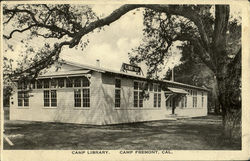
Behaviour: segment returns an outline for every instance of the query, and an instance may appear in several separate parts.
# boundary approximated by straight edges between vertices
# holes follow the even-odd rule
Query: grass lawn
[[[70,149],[108,149],[112,150],[129,149],[144,149],[142,150],[151,149],[191,150],[241,150],[241,140],[235,141],[230,141],[221,137],[222,126],[221,125],[221,117],[217,116],[206,116],[206,117],[187,119],[172,121],[158,121],[138,123],[117,125],[102,126],[84,125],[77,124],[55,123],[34,122],[22,121],[5,121],[5,133],[14,144],[14,146],[10,146],[4,141],[4,149],[38,149],[42,150],[57,149],[65,150]]]

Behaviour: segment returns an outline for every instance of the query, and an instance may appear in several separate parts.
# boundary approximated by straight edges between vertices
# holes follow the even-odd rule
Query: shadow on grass
[[[8,144],[4,143],[4,149],[66,149],[108,149],[112,150],[129,149],[160,149],[183,150],[241,150],[241,142],[240,140],[232,142],[232,141],[225,139],[221,137],[222,128],[220,118],[206,118],[189,119],[173,121],[161,121],[147,122],[124,124],[103,126],[85,125],[76,124],[56,123],[27,122],[9,121],[5,122],[5,133],[15,145],[11,147]]]

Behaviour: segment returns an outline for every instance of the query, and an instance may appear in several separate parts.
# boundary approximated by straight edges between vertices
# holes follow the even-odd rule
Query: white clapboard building
[[[36,78],[32,83],[18,82],[10,101],[10,120],[26,120],[33,121],[56,122],[101,125],[147,121],[170,119],[177,117],[195,117],[207,115],[207,96],[208,90],[204,88],[176,82],[172,81],[148,79],[142,75],[140,67],[138,67],[127,64],[122,65],[121,71],[116,71],[100,67],[98,62],[96,67],[87,65],[64,61],[57,72],[54,66],[48,72]]]

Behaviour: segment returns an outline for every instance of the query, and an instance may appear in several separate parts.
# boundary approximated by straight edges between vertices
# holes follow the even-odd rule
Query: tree
[[[31,36],[41,36],[45,38],[54,38],[59,40],[52,47],[47,44],[44,49],[40,50],[34,60],[30,61],[29,67],[18,70],[9,75],[13,77],[24,73],[28,73],[28,75],[35,75],[44,68],[51,64],[58,59],[61,51],[64,46],[72,48],[82,44],[81,41],[84,36],[93,31],[106,25],[108,25],[117,20],[128,12],[138,8],[145,8],[168,15],[181,16],[192,23],[196,31],[197,35],[191,37],[179,35],[178,39],[187,41],[191,43],[199,53],[197,56],[215,75],[218,85],[218,95],[220,103],[222,107],[223,125],[225,125],[227,113],[230,113],[231,102],[227,99],[227,76],[232,66],[228,65],[232,62],[239,61],[241,60],[235,58],[242,53],[237,51],[238,55],[229,57],[229,52],[227,49],[227,36],[230,10],[229,5],[215,5],[214,10],[214,20],[210,23],[207,22],[206,16],[211,14],[211,6],[203,5],[173,5],[151,4],[135,4],[123,5],[104,18],[97,18],[89,6],[83,6],[80,10],[78,6],[70,5],[16,5],[14,6],[4,5],[3,10],[5,24],[11,23],[9,22],[15,19],[17,29],[13,29],[9,34],[5,34],[4,38],[9,39],[17,32],[31,31]],[[84,15],[84,19],[80,18]]]
[[[164,13],[157,12],[148,9],[144,13],[144,38],[142,43],[136,48],[132,49],[132,53],[129,53],[131,63],[139,63],[143,61],[147,64],[148,68],[148,75],[151,75],[165,66],[166,61],[168,61],[168,58],[175,55],[171,49],[175,46],[174,43],[181,44],[175,48],[179,48],[182,55],[180,60],[181,64],[175,67],[175,80],[184,83],[201,86],[204,85],[208,87],[212,88],[212,100],[213,104],[217,105],[215,111],[219,112],[219,107],[217,101],[217,82],[214,78],[214,74],[200,58],[199,55],[200,55],[198,46],[193,42],[188,40],[191,38],[195,39],[199,38],[199,34],[197,29],[193,23],[188,19],[181,16],[172,15],[168,15]],[[234,20],[229,21],[229,31],[231,31],[227,33],[227,51],[230,51],[228,56],[235,56],[236,51],[238,51],[241,45],[240,41],[241,27],[237,19],[232,19]],[[204,15],[204,10],[202,10],[202,19],[207,26],[211,26],[214,22],[214,17],[209,10],[213,9],[213,6],[206,6],[207,13],[206,11]],[[166,74],[166,79],[170,80],[171,74],[171,70],[169,69]],[[208,35],[212,35],[213,31],[208,28],[206,31]]]

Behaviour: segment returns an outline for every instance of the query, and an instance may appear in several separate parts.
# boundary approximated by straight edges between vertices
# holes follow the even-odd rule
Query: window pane
[[[24,99],[24,106],[29,106],[29,99]]]
[[[18,106],[23,106],[23,92],[19,91],[18,92]]]
[[[74,87],[81,87],[81,78],[75,78],[74,81]]]
[[[115,79],[115,88],[121,88],[121,80],[119,79]]]
[[[56,79],[52,79],[51,82],[51,88],[56,88],[57,86],[57,80]]]
[[[74,90],[74,94],[75,104],[74,102],[75,107],[81,107],[81,89],[78,89]]]
[[[50,106],[50,94],[48,90],[45,90],[44,93],[44,106],[46,107]]]
[[[44,88],[49,88],[49,82],[51,82],[47,79],[45,80],[44,81]]]
[[[137,90],[138,90],[138,82],[134,82],[134,89]]]
[[[143,107],[143,92],[140,92],[139,95],[139,107]]]
[[[154,107],[157,107],[157,93],[154,93]]]
[[[88,89],[83,89],[83,107],[90,107],[90,90]]]
[[[161,88],[158,84],[158,92],[161,92]]]
[[[138,107],[138,91],[134,91],[134,107]]]
[[[55,107],[56,105],[57,107],[57,95],[56,90],[51,90],[51,106]]]
[[[60,78],[59,80],[58,78],[58,87],[61,88],[65,86],[64,83],[64,78]]]
[[[29,106],[29,97],[28,92],[24,92],[24,106]]]
[[[150,87],[150,91],[153,91],[153,84],[150,84],[149,89]]]
[[[154,91],[157,92],[158,86],[156,85],[154,85]]]
[[[139,90],[142,90],[143,88],[143,83],[140,82],[139,85]]]
[[[158,94],[158,107],[161,107],[161,94]]]
[[[37,88],[40,89],[41,89],[43,85],[43,81],[42,80],[38,80],[37,83]]]
[[[71,79],[67,78],[66,81],[66,87],[73,87],[73,84]]]
[[[89,80],[85,77],[84,76],[82,80],[83,86],[84,87],[89,87],[90,85]]]
[[[115,89],[115,107],[120,107],[120,89]]]

